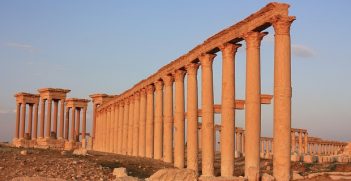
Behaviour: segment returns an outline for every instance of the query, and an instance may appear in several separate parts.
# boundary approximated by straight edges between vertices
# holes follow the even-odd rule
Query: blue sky
[[[24,1],[0,1],[0,140],[10,140],[13,136],[15,121],[15,102],[14,93],[22,91],[36,93],[37,88],[48,87],[68,88],[72,90],[68,97],[88,98],[89,94],[98,93],[118,94],[153,73],[166,64],[185,53],[219,31],[236,23],[266,5],[269,1],[208,1],[139,1]],[[293,127],[308,129],[311,136],[317,136],[328,139],[350,140],[351,115],[350,104],[351,100],[350,69],[351,65],[350,36],[351,20],[350,1],[312,1],[286,1],[291,5],[290,14],[297,17],[291,28],[292,48],[293,112]],[[263,41],[261,49],[262,93],[272,94],[273,80],[273,36],[274,32],[271,28],[266,30],[270,33]],[[236,92],[238,100],[245,97],[245,43],[241,42],[244,46],[240,48],[236,58]],[[262,136],[272,136],[272,105],[264,105],[262,109]],[[220,104],[221,59],[219,54],[214,63],[215,103]],[[244,128],[244,111],[237,111],[237,125]],[[90,124],[91,110],[87,116]]]

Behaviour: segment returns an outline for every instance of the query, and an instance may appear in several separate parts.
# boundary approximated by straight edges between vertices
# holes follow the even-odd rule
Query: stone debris
[[[273,176],[266,173],[264,173],[261,178],[261,181],[274,181],[275,179]]]
[[[117,178],[121,177],[125,177],[128,176],[126,169],[127,168],[121,167],[119,168],[114,168],[113,173],[113,175],[117,177]]]
[[[305,178],[298,173],[294,171],[292,176],[292,180],[301,180]]]
[[[56,178],[40,177],[17,177],[15,178],[14,178],[10,181],[67,181],[64,179]]]
[[[27,150],[23,150],[19,152],[21,153],[19,154],[23,155],[27,155],[28,154]]]
[[[73,155],[86,156],[87,154],[87,149],[81,148],[80,149],[76,149],[73,151]]]
[[[155,181],[170,180],[174,180],[191,181],[196,181],[197,179],[197,177],[196,172],[188,169],[181,169],[169,168],[165,168],[167,169],[163,169],[159,170],[148,178],[147,181]]]

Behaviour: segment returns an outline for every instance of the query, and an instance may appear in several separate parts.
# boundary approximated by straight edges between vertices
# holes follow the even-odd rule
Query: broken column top
[[[40,88],[42,89],[38,89],[38,93],[39,92],[42,99],[57,99],[62,100],[66,99],[66,94],[70,92],[72,90],[67,89],[55,88]]]
[[[20,93],[15,94],[17,104],[18,103],[24,103],[35,104],[39,103],[39,99],[40,95],[38,94],[34,94],[22,92],[18,92]]]

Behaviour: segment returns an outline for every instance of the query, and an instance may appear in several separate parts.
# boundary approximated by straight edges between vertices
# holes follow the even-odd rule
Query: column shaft
[[[164,97],[164,137],[163,142],[164,140],[163,147],[163,155],[164,161],[168,163],[172,163],[173,161],[173,83],[174,79],[171,75],[167,75],[162,78],[164,82]]]
[[[122,154],[126,155],[127,153],[127,147],[128,139],[127,141],[128,133],[128,121],[129,113],[128,115],[129,111],[129,99],[127,99],[125,100],[124,109],[123,126],[123,131],[122,148]]]
[[[21,105],[21,110],[22,108],[21,113],[21,121],[20,126],[21,124],[20,129],[20,134],[19,138],[22,139],[24,138],[25,130],[25,125],[26,109],[26,104],[24,101]]]
[[[96,132],[96,128],[97,114],[96,112],[97,108],[97,104],[95,103],[93,103],[93,122],[92,135],[92,139],[95,140]]]
[[[52,103],[52,99],[49,98],[48,101],[48,107],[46,117],[47,115],[46,122],[47,120],[46,125],[46,133],[45,137],[48,138],[50,138],[51,128],[51,119]]]
[[[146,138],[146,102],[146,92],[145,88],[141,90],[140,107],[140,121],[139,138],[139,156],[144,157],[145,157],[146,145],[145,146]]]
[[[64,130],[64,118],[65,108],[64,104],[65,106],[65,102],[62,98],[62,100],[60,100],[60,120],[59,131],[58,138],[61,139],[65,136],[63,136]]]
[[[124,102],[122,102],[124,101],[120,102],[119,106],[118,121],[118,143],[117,148],[118,152],[116,153],[121,154],[122,154],[122,150],[123,136],[123,125],[124,109]]]
[[[34,104],[34,118],[33,133],[33,139],[37,139],[38,131],[38,103]]]
[[[304,149],[305,147],[304,152],[306,154],[308,154],[308,136],[307,131],[304,135]]]
[[[133,96],[131,97],[130,98],[129,111],[128,128],[128,155],[132,155],[133,149],[133,130],[134,114],[134,98]]]
[[[72,118],[70,132],[70,141],[75,141],[75,133],[74,135],[75,129],[75,122],[76,112],[76,108],[74,107],[70,108],[72,109],[72,113],[71,118]]]
[[[138,156],[138,151],[139,137],[139,130],[140,112],[140,93],[138,92],[134,94],[134,114],[133,131],[133,151],[132,155],[134,156]]]
[[[58,114],[58,100],[54,100],[54,113],[53,117],[54,115],[53,126],[53,131],[55,134],[56,139],[57,137],[57,128]]]
[[[303,143],[302,138],[302,133],[303,132],[299,131],[299,151],[298,149],[299,153],[300,156],[303,152],[303,148],[302,141]]]
[[[295,137],[296,139],[295,135],[295,131],[291,131],[291,135],[292,145],[291,152],[294,153],[295,153],[296,149],[296,142]]]
[[[155,127],[154,134],[154,159],[161,159],[162,157],[162,152],[163,138],[162,140],[163,134],[163,83],[160,79],[159,81],[155,82],[155,124],[154,129]]]
[[[33,104],[29,104],[28,120],[27,133],[29,133],[29,139],[33,138],[32,137],[32,126],[33,110]]]
[[[145,151],[146,157],[151,158],[153,158],[153,154],[154,150],[153,151],[154,143],[153,137],[154,133],[153,127],[154,125],[154,86],[152,85],[148,85],[147,90],[147,95],[146,100],[147,104],[146,107],[146,133],[145,137],[146,143],[146,147]]]
[[[85,108],[87,107],[83,108],[83,113],[82,117],[83,115],[82,130],[82,140],[85,141],[86,137],[86,116],[87,108]]]
[[[66,116],[65,120],[65,124],[64,128],[65,127],[64,133],[64,137],[67,141],[69,138],[69,122],[70,110],[69,112],[70,108],[68,107],[66,107],[66,111],[65,118]]]
[[[174,147],[174,166],[178,168],[184,168],[185,152],[185,123],[184,111],[185,107],[184,102],[184,81],[185,71],[183,70],[176,70],[174,75],[175,79],[175,103],[174,124],[175,129],[174,142],[175,140]]]
[[[21,107],[21,103],[16,103],[16,121],[15,134],[15,138],[17,139],[19,138],[20,130],[20,123],[21,111],[20,113]]]
[[[119,129],[118,131],[119,123],[119,103],[115,103],[117,104],[114,104],[114,127],[115,129],[113,135],[114,133],[114,153],[118,153],[118,139]]]
[[[41,108],[40,117],[41,115],[40,120],[40,132],[39,136],[40,138],[44,138],[44,132],[45,116],[45,101],[47,100],[43,99],[40,99],[40,104]]]
[[[79,139],[80,135],[79,137],[80,133],[80,120],[81,108],[77,108],[77,117],[76,121],[75,134],[75,140],[79,142]]]

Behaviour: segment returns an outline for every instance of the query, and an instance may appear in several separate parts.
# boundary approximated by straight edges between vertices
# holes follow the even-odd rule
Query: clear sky
[[[236,23],[266,5],[269,1],[254,0],[242,1],[212,1],[208,0],[196,1],[115,1],[47,1],[43,0],[33,1],[7,0],[0,3],[0,141],[8,141],[13,137],[15,121],[15,101],[14,94],[21,91],[36,93],[38,88],[49,87],[68,88],[72,90],[68,97],[88,98],[91,93],[118,94],[156,71],[161,67],[195,47],[209,37],[223,29]],[[291,28],[292,48],[293,109],[292,127],[308,129],[310,135],[335,140],[351,140],[350,130],[351,126],[351,70],[350,32],[351,2],[347,0],[331,1],[290,1],[290,14],[297,17]],[[266,30],[270,33],[263,41],[261,49],[262,93],[272,94],[273,82],[273,32],[271,28]],[[236,92],[238,100],[245,98],[245,46],[239,49],[236,60]],[[272,136],[272,105],[263,105],[262,110],[262,136]],[[221,59],[219,54],[214,63],[215,103],[220,104],[221,68]],[[244,111],[237,111],[237,126],[244,127]],[[91,109],[88,113],[89,131],[91,126]]]

